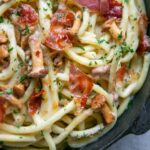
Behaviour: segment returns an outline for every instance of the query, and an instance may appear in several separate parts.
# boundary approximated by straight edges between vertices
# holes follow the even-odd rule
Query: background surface
[[[108,150],[150,150],[150,131],[148,131],[148,132],[142,135],[137,136],[132,134],[128,135],[121,139],[117,142],[107,149]]]

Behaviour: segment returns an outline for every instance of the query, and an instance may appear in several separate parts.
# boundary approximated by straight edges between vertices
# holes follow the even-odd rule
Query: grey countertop
[[[148,131],[148,132],[142,135],[137,136],[132,134],[126,136],[121,139],[117,142],[107,149],[108,150],[150,150],[150,131]]]

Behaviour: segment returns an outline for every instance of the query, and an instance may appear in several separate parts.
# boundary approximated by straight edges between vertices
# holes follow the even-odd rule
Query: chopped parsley
[[[100,44],[106,41],[105,40],[105,39],[96,39],[99,45]]]
[[[24,66],[24,62],[20,61],[18,65],[18,68],[20,68]]]
[[[21,83],[28,79],[28,76],[26,75],[22,75],[19,80]]]
[[[20,16],[20,14],[17,10],[16,12],[13,12],[12,15]]]
[[[92,61],[90,61],[89,64],[90,67],[92,65]]]
[[[116,45],[113,45],[110,47],[111,49],[116,48]]]
[[[96,60],[95,63],[96,66],[98,64]]]
[[[120,47],[117,53],[117,59],[118,59],[124,55],[128,53],[133,53],[134,51],[131,47],[124,42]]]
[[[0,96],[4,95],[3,94],[3,92],[0,92]]]
[[[123,37],[122,32],[118,35],[118,39],[121,40]]]
[[[52,6],[51,2],[47,2],[48,7],[52,7]]]
[[[76,46],[85,51],[85,48],[82,46],[80,45]]]
[[[16,124],[15,127],[19,129],[21,126],[22,125]]]
[[[13,89],[10,88],[6,90],[6,94],[10,94],[9,95],[13,94]]]
[[[124,2],[128,4],[129,2],[129,0],[124,0]]]
[[[92,24],[89,24],[89,28],[93,27],[92,26]]]
[[[44,12],[45,11],[49,10],[47,8],[43,8]]]
[[[13,51],[13,47],[9,47],[8,49],[8,53],[9,52]]]
[[[0,23],[3,23],[4,21],[4,19],[1,15],[0,17]]]
[[[30,30],[28,26],[27,24],[23,33],[23,35],[27,35],[30,34]]]
[[[61,100],[63,96],[61,92],[58,93],[59,100]]]
[[[12,95],[13,93],[13,89],[9,88],[8,89],[4,90],[6,91],[0,92],[0,96],[2,96],[4,94]]]
[[[79,19],[82,17],[79,15],[76,17]]]

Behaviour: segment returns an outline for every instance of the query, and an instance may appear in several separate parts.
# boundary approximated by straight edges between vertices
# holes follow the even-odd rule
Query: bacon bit
[[[78,68],[73,65],[70,66],[70,70],[69,79],[70,89],[76,99],[81,99],[81,107],[84,108],[85,108],[88,96],[91,92],[93,87],[93,80],[85,74],[78,69]]]
[[[18,8],[17,9],[13,9],[11,13],[12,13],[12,20],[15,25],[19,26],[21,30],[26,28],[27,27],[32,27],[36,25],[37,25],[38,21],[38,16],[36,12],[30,5],[26,4],[20,4]],[[17,15],[13,15],[14,14],[19,14]]]
[[[150,50],[150,38],[146,35],[146,31],[148,24],[148,19],[146,15],[142,14],[141,15],[139,21],[140,36],[140,41],[139,46],[137,52],[139,55],[145,54],[143,53]]]
[[[45,44],[46,46],[55,50],[62,51],[60,50],[66,49],[72,46],[70,38],[68,33],[67,32],[62,30],[62,32],[60,33],[50,32],[48,36],[45,41]]]
[[[120,3],[116,0],[91,0],[93,1],[89,0],[76,0],[78,3],[86,7],[87,7],[92,10],[97,11],[103,16],[107,18],[107,19],[115,17],[116,18],[121,18],[122,16],[122,11],[123,7],[121,3]]]
[[[28,113],[32,116],[37,112],[41,105],[41,100],[42,100],[41,96],[46,92],[43,90],[39,91],[41,92],[36,93],[34,92],[30,98],[29,100],[28,107]]]
[[[122,11],[123,7],[121,3],[120,3],[116,0],[108,0],[109,4],[109,10],[106,14],[102,14],[107,18],[112,18],[113,17],[118,18],[122,18]]]
[[[5,118],[5,114],[6,110],[5,103],[3,100],[0,100],[0,123],[2,123],[3,122]]]
[[[70,29],[73,25],[74,20],[74,16],[73,12],[68,9],[61,9],[57,10],[51,20],[51,26],[49,35],[46,37],[45,42],[44,42],[46,46],[52,49],[60,51],[64,49],[66,49],[72,46],[71,40],[71,36],[69,32],[69,27]]]
[[[18,24],[25,24],[31,26],[33,26],[37,24],[38,22],[38,17],[36,12],[30,5],[26,4],[21,4],[18,10],[19,16]]]
[[[123,81],[124,76],[127,70],[126,69],[126,65],[124,64],[123,63],[117,72],[117,78],[116,76],[117,81]]]
[[[51,20],[52,26],[54,27],[56,25],[62,25],[64,27],[68,28],[72,27],[74,20],[74,15],[72,11],[68,9],[61,9],[57,10]]]
[[[92,110],[93,109],[97,109],[102,107],[106,101],[106,97],[104,95],[100,94],[98,95],[96,95],[93,99],[91,105]]]

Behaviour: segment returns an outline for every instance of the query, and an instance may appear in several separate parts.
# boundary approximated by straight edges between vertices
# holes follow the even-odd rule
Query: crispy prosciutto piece
[[[150,38],[146,35],[147,29],[146,31],[148,24],[148,19],[146,15],[142,14],[141,15],[139,20],[139,24],[140,36],[140,41],[139,46],[137,52],[139,55],[140,55],[147,51],[150,51]]]
[[[70,70],[69,79],[69,83],[70,89],[76,99],[80,99],[81,101],[81,107],[84,108],[85,108],[87,100],[88,97],[92,90],[93,86],[93,80],[88,76],[82,72],[76,67],[73,65],[71,65]]]
[[[125,74],[127,70],[126,71],[126,66],[127,65],[123,64],[122,65],[117,72],[117,73],[116,77],[117,81],[121,81],[122,82]]]
[[[19,45],[21,45],[22,48],[26,48],[28,45],[28,41],[27,43],[30,34],[32,34],[36,28],[38,23],[38,15],[34,9],[30,5],[26,4],[22,3],[24,4],[20,4],[17,8],[12,10],[11,12],[11,16],[10,17],[12,21],[12,22],[15,26],[15,28],[16,38]]]
[[[30,98],[29,100],[28,107],[28,113],[32,116],[37,112],[41,105],[42,95],[46,92],[43,90],[39,91],[41,92],[36,93],[34,92]]]
[[[5,109],[5,104],[4,100],[0,100],[0,123],[2,123],[4,121],[5,117],[5,113],[6,109],[5,111],[6,107]]]
[[[72,38],[69,31],[73,25],[75,17],[72,11],[66,8],[62,9],[58,9],[53,16],[51,20],[51,26],[50,31],[46,38],[44,43],[45,43],[46,46],[52,49],[60,51],[68,48],[72,46],[71,40]]]
[[[85,7],[87,7],[92,10],[95,11],[99,12],[101,15],[107,18],[113,18],[111,17],[121,18],[122,16],[122,11],[123,7],[121,3],[120,3],[116,0],[76,0],[79,4]]]
[[[13,23],[20,27],[21,29],[25,29],[26,27],[27,26],[32,27],[30,26],[35,26],[38,22],[38,16],[36,12],[30,5],[26,4],[20,4],[20,5],[17,9],[13,10],[12,15],[12,17]]]

